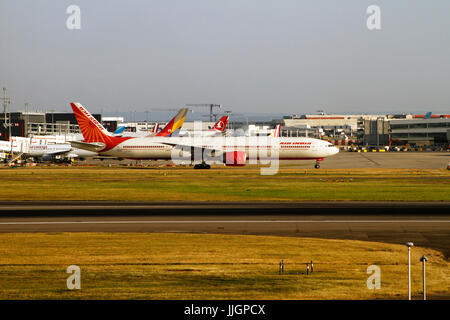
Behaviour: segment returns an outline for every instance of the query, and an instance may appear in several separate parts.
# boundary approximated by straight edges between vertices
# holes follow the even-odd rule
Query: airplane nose
[[[339,153],[339,148],[335,147],[334,146],[333,155],[334,155],[338,153]]]

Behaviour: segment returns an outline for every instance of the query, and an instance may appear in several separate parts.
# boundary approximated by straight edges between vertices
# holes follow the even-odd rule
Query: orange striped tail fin
[[[101,142],[105,144],[105,145],[109,145],[113,142],[113,138],[107,130],[90,114],[88,110],[83,107],[80,103],[70,103],[79,126],[85,142],[90,143],[97,142]]]

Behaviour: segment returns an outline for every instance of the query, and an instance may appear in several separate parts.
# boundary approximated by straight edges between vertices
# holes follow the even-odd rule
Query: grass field
[[[209,170],[195,170],[191,168],[89,167],[44,167],[40,168],[0,168],[0,179],[7,190],[0,194],[0,201],[21,200],[109,200],[132,201],[300,201],[308,200],[319,201],[353,200],[366,201],[450,201],[450,171],[442,169],[419,170],[405,169],[329,169],[294,169],[287,167],[281,167],[279,173],[273,176],[261,176],[258,168],[216,168]]]
[[[403,299],[407,296],[407,251],[403,245],[343,240],[333,240],[260,236],[204,235],[191,234],[72,233],[42,234],[0,234],[0,299],[382,299],[386,298]],[[427,265],[427,291],[430,298],[448,296],[450,292],[450,266],[441,253],[427,248],[415,247],[412,251],[412,280],[413,296],[419,300],[421,292],[421,264],[418,258],[424,254],[430,259]],[[81,268],[81,290],[68,290],[66,286],[67,277],[66,268],[74,264]],[[366,283],[368,278],[367,269],[368,265],[378,265],[381,269],[381,290],[368,290]],[[305,262],[314,261],[314,273],[306,275]],[[282,258],[285,263],[285,272],[279,275],[278,265]]]

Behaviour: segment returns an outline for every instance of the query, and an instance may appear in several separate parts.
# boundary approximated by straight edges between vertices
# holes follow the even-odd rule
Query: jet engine
[[[227,166],[244,166],[246,161],[246,155],[245,151],[231,151],[229,152],[225,152],[223,155],[223,163]]]

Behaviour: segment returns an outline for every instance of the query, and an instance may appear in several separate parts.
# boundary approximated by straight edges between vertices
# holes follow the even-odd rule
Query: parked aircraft
[[[26,149],[26,151],[22,153],[22,158],[32,158],[37,161],[53,161],[70,162],[74,158],[84,159],[84,158],[96,156],[98,154],[96,153],[85,150],[72,147],[70,143],[63,144],[51,144],[29,145]]]
[[[101,155],[132,159],[159,159],[174,160],[174,157],[178,159],[190,159],[192,163],[199,162],[193,168],[210,168],[209,159],[223,159],[224,164],[233,166],[244,165],[247,155],[251,159],[255,156],[260,159],[277,157],[277,160],[316,160],[315,168],[320,168],[320,162],[326,157],[337,154],[339,150],[330,143],[326,141],[311,138],[299,137],[257,137],[257,139],[250,139],[253,137],[235,137],[231,138],[221,137],[173,137],[157,135],[143,138],[135,137],[114,137],[79,103],[70,103],[83,135],[85,141],[71,141],[73,147],[95,152]],[[179,129],[178,121],[173,121],[173,128]],[[174,132],[170,130],[165,132]]]
[[[225,133],[228,122],[229,116],[222,116],[220,120],[216,122],[212,128],[208,130],[195,131],[189,131],[185,130],[180,132],[179,136],[184,137],[201,136],[205,137],[210,136],[223,136]]]

